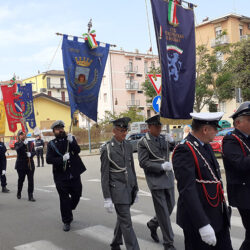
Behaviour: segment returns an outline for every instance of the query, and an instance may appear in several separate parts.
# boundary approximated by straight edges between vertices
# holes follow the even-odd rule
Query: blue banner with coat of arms
[[[83,42],[79,42],[77,37],[74,37],[72,41],[68,39],[67,35],[64,35],[62,47],[63,61],[65,75],[71,109],[71,117],[73,118],[74,111],[78,110],[93,120],[97,122],[97,112],[98,98],[100,86],[102,79],[105,67],[110,45],[98,42],[98,47],[94,49],[90,49],[87,43]]]
[[[195,54],[195,37],[194,14],[191,4],[189,8],[185,8],[180,5],[182,1],[172,0],[167,1],[163,0],[151,0],[154,23],[160,61],[162,73],[162,94],[160,114],[163,122],[170,124],[189,123],[191,118],[190,114],[193,110],[195,91],[196,61]]]

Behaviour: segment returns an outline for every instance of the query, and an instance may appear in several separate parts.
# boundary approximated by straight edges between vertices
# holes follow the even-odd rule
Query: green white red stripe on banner
[[[175,0],[171,0],[169,1],[168,12],[168,19],[169,23],[175,26],[177,26],[179,23],[177,19],[176,13],[176,9],[177,1]]]
[[[167,45],[167,51],[172,50],[176,51],[177,53],[182,54],[183,52],[184,51],[180,48],[174,45]]]

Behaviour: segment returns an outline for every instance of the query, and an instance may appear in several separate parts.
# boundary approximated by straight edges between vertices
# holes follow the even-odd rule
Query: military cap
[[[57,127],[64,128],[65,127],[65,123],[61,120],[58,120],[52,124],[51,127],[52,130]]]
[[[21,130],[19,130],[17,134],[18,138],[21,134],[23,134],[25,133]]]
[[[132,120],[128,117],[125,117],[121,118],[111,121],[115,127],[117,126],[123,128],[128,128],[128,123]]]
[[[238,108],[234,114],[229,117],[235,119],[238,117],[241,116],[250,116],[250,101],[245,101],[247,102],[242,103]]]
[[[191,117],[192,117],[194,122],[202,124],[215,126],[219,128],[221,128],[221,126],[219,124],[220,119],[221,119],[224,114],[224,112],[213,112],[205,113],[207,112],[203,112],[199,113],[190,113]]]
[[[150,118],[145,121],[148,125],[162,125],[160,121],[160,115],[156,115]]]

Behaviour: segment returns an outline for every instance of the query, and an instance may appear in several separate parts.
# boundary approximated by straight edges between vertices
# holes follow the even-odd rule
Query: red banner
[[[3,97],[4,105],[5,105],[6,117],[8,122],[9,130],[13,132],[15,132],[17,129],[17,124],[20,123],[21,123],[22,129],[25,133],[25,122],[23,118],[22,111],[21,106],[20,108],[17,104],[16,106],[14,101],[19,99],[19,95],[17,93],[17,85],[15,84],[13,85],[5,85],[1,86],[2,93]]]

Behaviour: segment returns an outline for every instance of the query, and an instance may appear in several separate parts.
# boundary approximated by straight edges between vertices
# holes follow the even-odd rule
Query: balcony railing
[[[140,106],[140,100],[128,100],[127,103],[128,108],[129,107],[136,106]]]
[[[246,39],[250,38],[250,35],[244,35],[240,36],[240,41],[244,40],[248,40]]]
[[[124,69],[126,73],[132,74],[136,74],[138,71],[138,66],[134,66],[128,65],[127,66],[126,65]]]
[[[66,84],[54,83],[47,83],[47,89],[66,89]]]
[[[138,90],[139,88],[139,82],[135,81],[133,81],[127,80],[125,84],[126,91],[127,90]]]
[[[222,35],[224,36],[220,36],[216,38],[211,40],[211,46],[212,48],[217,46],[227,44],[229,43],[229,39],[227,35]]]

